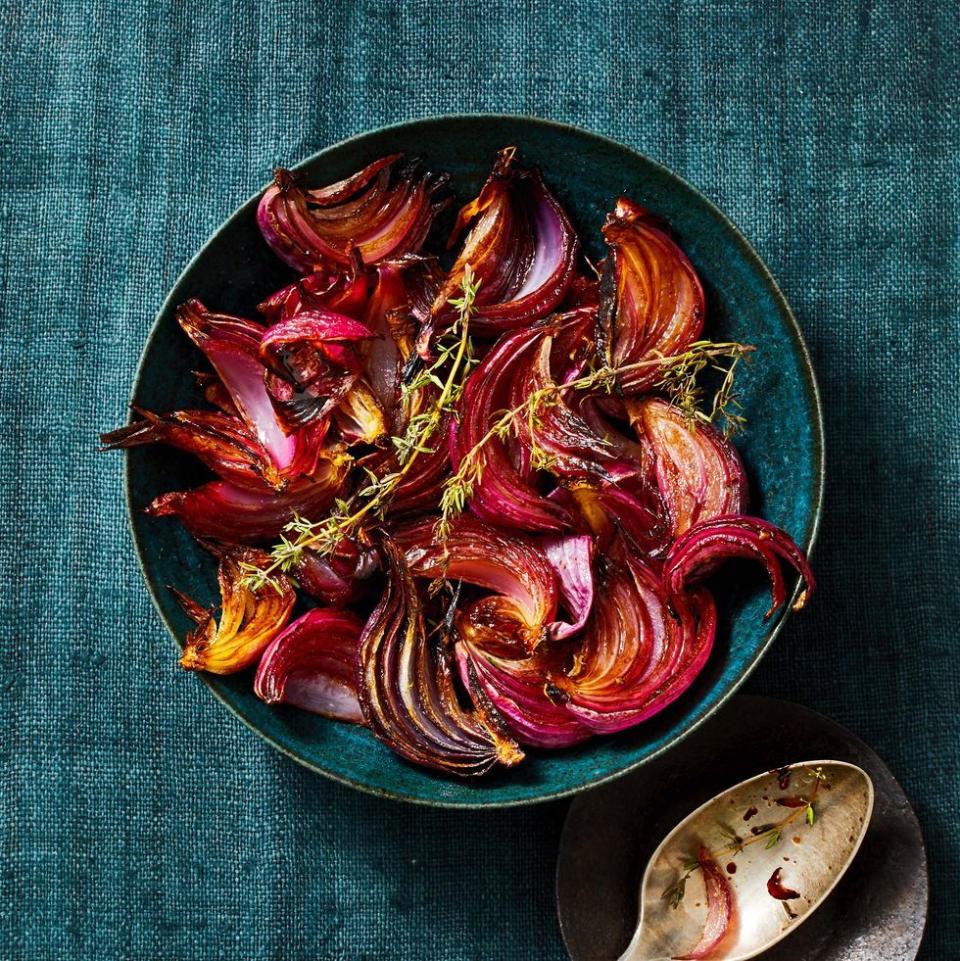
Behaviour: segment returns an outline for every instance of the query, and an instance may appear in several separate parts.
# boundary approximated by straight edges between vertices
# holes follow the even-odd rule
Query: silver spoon
[[[705,874],[723,872],[733,908],[726,934],[702,958],[744,961],[764,952],[794,931],[826,899],[852,862],[866,833],[875,800],[872,782],[862,769],[846,762],[821,760],[800,763],[746,780],[706,802],[675,827],[652,855],[641,882],[639,922],[631,943],[619,961],[664,961],[693,953],[710,943],[703,937],[708,919]],[[704,870],[695,860],[702,848],[716,868]]]

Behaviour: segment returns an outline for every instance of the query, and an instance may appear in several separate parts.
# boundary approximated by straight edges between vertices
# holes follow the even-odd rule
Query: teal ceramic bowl
[[[539,165],[596,256],[602,255],[598,229],[617,195],[624,192],[667,219],[698,270],[708,293],[708,336],[757,344],[758,352],[740,380],[749,427],[737,442],[747,465],[754,494],[753,511],[782,527],[809,551],[818,528],[823,478],[822,424],[816,383],[800,330],[773,278],[747,241],[714,205],[668,169],[617,143],[572,127],[531,118],[487,115],[446,117],[409,122],[358,136],[316,154],[296,168],[310,181],[327,184],[395,150],[423,156],[430,168],[448,170],[459,199],[475,195],[498,148],[516,144],[524,162]],[[532,752],[521,767],[473,781],[458,781],[406,764],[361,728],[332,722],[292,709],[267,707],[254,696],[249,672],[225,678],[202,675],[202,682],[249,727],[276,748],[315,771],[375,795],[450,807],[508,806],[567,796],[624,774],[674,746],[712,714],[744,681],[781,629],[787,614],[764,624],[765,584],[747,568],[727,577],[719,589],[723,625],[709,663],[692,688],[669,709],[635,729],[558,752]],[[193,406],[200,401],[191,372],[203,361],[175,324],[175,306],[194,296],[215,309],[252,316],[254,305],[291,276],[263,244],[255,224],[255,196],[225,222],[185,269],[159,313],[144,350],[132,394],[132,403],[159,412]],[[127,489],[134,539],[148,587],[166,627],[179,644],[190,626],[166,586],[177,585],[204,603],[216,602],[214,563],[173,520],[145,516],[142,509],[159,493],[197,484],[203,477],[192,460],[162,447],[128,451]]]

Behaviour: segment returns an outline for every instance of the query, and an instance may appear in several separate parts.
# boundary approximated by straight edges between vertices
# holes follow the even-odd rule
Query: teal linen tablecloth
[[[716,201],[747,234],[777,276],[806,333],[824,395],[828,457],[826,508],[816,562],[822,588],[808,613],[792,621],[746,689],[802,701],[848,724],[886,759],[916,806],[929,846],[934,895],[924,959],[960,957],[960,636],[960,352],[957,303],[960,124],[956,6],[951,0],[842,0],[836,3],[656,2],[462,3],[197,3],[175,0],[41,0],[6,4],[0,14],[0,419],[2,423],[2,734],[0,740],[0,959],[376,959],[386,961],[563,959],[552,902],[553,868],[565,803],[481,815],[418,809],[368,798],[312,775],[262,744],[180,670],[141,581],[123,511],[120,456],[95,454],[96,432],[124,421],[127,392],[152,316],[182,267],[211,231],[281,163],[291,163],[340,138],[381,124],[431,114],[482,110],[527,113],[575,123],[625,142],[674,168]]]

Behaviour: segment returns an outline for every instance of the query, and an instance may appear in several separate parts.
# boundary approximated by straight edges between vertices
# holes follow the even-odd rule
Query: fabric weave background
[[[563,959],[552,902],[553,868],[565,803],[491,814],[447,813],[376,801],[313,776],[263,745],[180,671],[139,576],[123,511],[120,456],[95,454],[95,434],[124,420],[128,387],[153,314],[185,263],[210,232],[281,163],[292,163],[345,136],[388,122],[437,113],[482,110],[539,114],[612,136],[671,166],[709,195],[744,231],[776,274],[806,333],[824,393],[828,454],[826,511],[815,562],[823,588],[808,613],[792,622],[746,689],[800,700],[844,722],[884,756],[916,805],[930,849],[933,901],[924,959],[960,956],[960,685],[957,672],[960,556],[960,408],[957,292],[960,279],[960,118],[956,8],[952,0],[840,0],[832,3],[573,0],[436,4],[40,0],[4,5],[0,17],[0,404],[3,517],[0,781],[0,959],[383,959],[387,961]]]

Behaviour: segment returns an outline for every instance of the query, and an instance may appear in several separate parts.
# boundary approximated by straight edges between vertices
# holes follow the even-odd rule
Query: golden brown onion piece
[[[215,620],[212,610],[206,610],[182,593],[175,592],[186,613],[197,625],[188,635],[179,663],[186,669],[206,671],[217,674],[231,674],[250,666],[285,625],[297,597],[288,579],[282,576],[278,580],[279,587],[265,586],[253,592],[245,583],[243,564],[264,565],[270,558],[262,551],[246,548],[228,548],[220,551],[218,581],[221,598],[221,610],[219,621]]]

